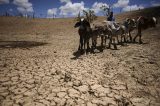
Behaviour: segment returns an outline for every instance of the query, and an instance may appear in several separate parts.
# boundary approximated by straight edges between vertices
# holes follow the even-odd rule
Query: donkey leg
[[[79,43],[78,51],[79,51],[81,47]]]
[[[138,34],[134,37],[133,42],[136,42],[136,38],[140,35]]]
[[[95,46],[94,44],[95,48],[97,48],[97,37],[94,42],[95,42]]]
[[[90,49],[89,44],[89,37],[87,40],[87,51],[88,53]]]
[[[93,36],[92,39],[92,49],[95,49],[96,47],[96,40],[97,40],[96,36]]]
[[[101,36],[101,47],[103,47],[103,42],[104,38],[105,37]]]
[[[84,47],[85,53],[87,53],[89,49],[89,39],[90,38],[86,37],[84,39]],[[86,47],[87,45],[87,49]]]
[[[117,44],[116,46],[115,38],[113,38],[113,41],[114,49],[117,49]]]
[[[139,43],[142,44],[143,43],[141,37],[141,33],[139,36]]]
[[[132,39],[131,32],[129,32],[130,42],[132,42]]]
[[[142,41],[141,40],[141,30],[142,30],[139,26],[138,31],[138,32],[133,41],[135,42],[136,39],[139,35],[139,41]],[[141,42],[139,42],[139,43],[140,43]]]
[[[111,48],[112,41],[112,37],[110,37],[109,42],[109,47],[107,48]]]
[[[124,42],[126,43],[127,42],[126,38],[126,34],[124,34]]]
[[[83,40],[84,40],[82,36],[80,42],[81,46],[81,50],[83,50]]]
[[[123,41],[123,35],[121,35],[121,42],[120,42],[122,45]]]
[[[92,37],[92,46],[91,47],[93,51],[94,45],[94,39]]]
[[[118,45],[120,42],[119,43],[119,39],[118,35],[116,36],[117,40]]]
[[[78,51],[81,50],[81,39],[79,39],[79,44]]]
[[[106,47],[107,36],[105,36],[105,45]]]
[[[86,52],[86,39],[84,39],[84,45],[83,43],[84,48],[84,52]]]

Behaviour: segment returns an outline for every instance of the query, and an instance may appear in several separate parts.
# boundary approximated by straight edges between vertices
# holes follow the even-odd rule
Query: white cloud
[[[123,11],[131,11],[140,9],[144,9],[144,7],[140,5],[141,6],[134,5],[130,5],[132,6],[127,6],[123,8]]]
[[[14,0],[13,3],[14,4],[18,6],[17,9],[18,11],[24,14],[29,12],[33,12],[32,2],[31,4],[29,1],[30,0]]]
[[[71,0],[60,0],[61,3],[66,3],[71,2]]]
[[[9,3],[9,0],[0,0],[0,4],[5,4]]]
[[[129,0],[117,0],[119,1],[112,6],[117,7],[124,7],[128,6],[129,2]]]
[[[47,18],[53,18],[55,14],[56,16],[57,14],[57,8],[51,8],[53,9],[48,9],[47,14]]]
[[[76,15],[81,11],[85,10],[86,8],[84,6],[84,2],[82,1],[79,3],[75,3],[69,2],[65,4],[65,5],[60,7],[59,10],[60,8],[60,15],[64,15],[65,16],[70,15],[75,16]]]
[[[98,13],[102,11],[101,8],[103,6],[109,7],[109,5],[105,3],[99,2],[100,3],[96,2],[92,5],[92,10],[96,13]]]

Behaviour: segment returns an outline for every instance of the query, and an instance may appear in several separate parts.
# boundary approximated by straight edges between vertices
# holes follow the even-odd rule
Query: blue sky
[[[79,12],[80,11],[90,9],[94,10],[97,15],[103,15],[101,10],[100,9],[101,6],[103,5],[108,6],[108,5],[112,6],[114,14],[115,13],[119,13],[120,11],[124,12],[125,11],[131,11],[136,10],[140,8],[141,9],[148,7],[155,6],[160,6],[160,0],[0,0],[0,15],[4,14],[6,11],[10,13],[10,14],[14,14],[14,15],[19,13],[26,14],[31,14],[35,13],[36,17],[45,17],[52,18],[55,14],[57,18],[58,17],[69,17],[76,16]]]

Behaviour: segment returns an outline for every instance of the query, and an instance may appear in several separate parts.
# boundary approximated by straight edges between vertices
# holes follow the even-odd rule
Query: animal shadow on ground
[[[95,54],[102,53],[105,49],[118,50],[120,49],[115,49],[114,47],[114,49],[106,47],[107,46],[101,47],[103,46],[97,46],[96,49],[90,49],[86,54],[90,53],[91,54]],[[84,50],[79,51],[81,50],[79,50],[73,53],[74,57],[70,58],[73,60],[79,59],[79,57],[85,54]]]
[[[76,51],[73,53],[74,57],[70,59],[73,60],[79,59],[80,56],[86,53],[82,50],[83,51],[77,50],[79,51]]]
[[[136,41],[137,42],[133,42],[130,44],[149,44],[149,42],[144,42],[140,43]]]
[[[101,53],[105,50],[107,49],[114,50],[121,50],[116,47],[118,46],[113,46],[112,48],[107,46],[107,45],[102,46],[104,47],[100,46],[97,46],[96,49],[92,50],[91,51],[90,53],[94,54]]]
[[[29,41],[0,41],[0,48],[5,48],[3,49],[12,48],[30,48],[38,46],[42,46],[48,44],[48,43],[41,42]]]
[[[129,45],[127,44],[131,42],[124,43],[119,42],[117,45],[123,46],[127,46]]]

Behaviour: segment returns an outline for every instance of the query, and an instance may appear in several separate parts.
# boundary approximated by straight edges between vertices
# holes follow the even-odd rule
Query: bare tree
[[[5,16],[8,17],[11,15],[6,11]]]
[[[55,19],[56,15],[54,13],[53,15],[53,19]]]
[[[122,7],[120,10],[120,13],[122,13]]]
[[[81,17],[82,19],[80,12],[79,12],[77,17],[75,19],[76,21],[80,21]]]
[[[81,13],[79,12],[77,17],[75,19],[76,21],[80,21],[82,17],[84,18],[90,23],[92,23],[95,19],[96,21],[97,17],[94,12],[93,10],[87,10],[89,11],[83,10],[83,16],[81,16]]]
[[[35,16],[35,12],[33,12],[33,17],[32,17],[34,20]]]
[[[105,5],[103,5],[99,8],[103,11],[104,16],[108,16],[110,14],[111,10],[111,6],[109,4],[109,7]]]
[[[90,11],[83,10],[84,18],[88,19],[86,20],[90,22],[88,23],[92,23],[95,19],[96,21],[97,17],[94,12],[93,10],[88,10]]]

